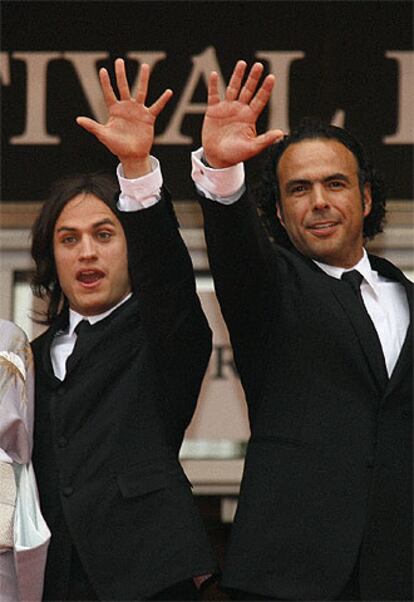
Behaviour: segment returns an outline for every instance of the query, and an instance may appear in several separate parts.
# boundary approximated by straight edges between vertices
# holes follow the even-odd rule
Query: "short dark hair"
[[[43,318],[35,321],[48,325],[52,324],[67,301],[63,293],[58,279],[54,255],[53,242],[54,230],[57,219],[68,202],[79,194],[92,194],[101,200],[115,213],[119,189],[115,178],[107,174],[101,173],[89,173],[70,176],[60,179],[52,185],[47,199],[44,203],[32,229],[32,244],[31,251],[35,264],[35,270],[31,283],[32,290],[36,297],[48,299],[48,306]]]
[[[352,152],[358,164],[358,175],[361,194],[365,184],[369,184],[371,189],[372,205],[370,213],[365,217],[363,225],[363,235],[365,239],[370,239],[383,230],[386,208],[386,196],[384,183],[375,170],[368,161],[366,154],[361,144],[345,129],[325,124],[317,119],[308,117],[302,120],[297,128],[279,142],[268,149],[261,182],[256,191],[256,201],[264,224],[268,232],[276,243],[291,249],[292,244],[285,229],[280,222],[276,214],[276,205],[280,203],[280,192],[277,174],[278,164],[283,154],[290,145],[309,139],[318,139],[337,140]]]

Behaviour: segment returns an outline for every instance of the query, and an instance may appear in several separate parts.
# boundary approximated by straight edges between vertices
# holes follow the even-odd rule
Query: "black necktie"
[[[367,311],[362,297],[360,286],[363,279],[362,275],[359,271],[355,270],[351,270],[342,274],[341,279],[346,282],[350,285],[357,296],[360,303],[362,303],[364,310]]]
[[[360,307],[363,311],[365,318],[367,318],[374,329],[379,343],[381,346],[375,326],[366,308],[362,295],[360,286],[363,279],[362,275],[359,271],[355,270],[351,270],[342,274],[341,279],[349,284],[354,292],[359,302]]]
[[[92,330],[91,324],[87,320],[83,320],[76,326],[75,330],[77,337],[74,347],[71,354],[68,357],[66,361],[66,372],[68,372],[73,366],[77,359],[81,356],[86,345],[90,334]]]
[[[380,339],[374,323],[371,318],[367,310],[362,296],[360,287],[363,277],[361,273],[356,270],[351,270],[342,274],[341,279],[349,284],[358,299],[358,305],[360,308],[369,329],[372,334],[371,338],[375,343],[379,349],[381,360],[386,375],[385,360]]]

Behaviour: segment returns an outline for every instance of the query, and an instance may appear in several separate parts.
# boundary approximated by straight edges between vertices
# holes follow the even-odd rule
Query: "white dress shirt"
[[[407,331],[409,323],[409,309],[408,302],[404,287],[399,283],[385,278],[372,269],[365,248],[363,257],[356,265],[349,269],[331,266],[315,261],[317,265],[329,275],[340,279],[344,271],[358,270],[362,275],[361,292],[364,303],[378,333],[385,359],[388,375],[391,375],[400,353]],[[192,152],[192,176],[196,186],[208,199],[227,205],[236,202],[244,192],[244,171],[241,164],[218,170],[208,167],[202,163],[203,149]]]
[[[315,261],[318,266],[330,276],[340,279],[343,273],[352,270],[357,270],[363,277],[361,284],[361,293],[365,307],[373,322],[379,337],[384,355],[388,376],[391,375],[399,356],[407,331],[409,323],[409,309],[407,297],[403,285],[382,276],[372,269],[365,248],[362,258],[356,265],[348,269],[332,266]]]
[[[69,325],[67,330],[57,332],[52,342],[50,351],[53,370],[55,375],[59,380],[63,381],[66,375],[66,361],[73,351],[77,336],[75,330],[77,326],[82,320],[86,320],[92,325],[107,317],[116,309],[131,297],[133,293],[130,293],[116,305],[110,309],[100,314],[93,316],[84,316],[69,308]]]

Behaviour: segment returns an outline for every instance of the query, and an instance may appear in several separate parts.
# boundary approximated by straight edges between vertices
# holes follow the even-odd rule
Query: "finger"
[[[97,137],[99,137],[103,130],[104,130],[104,126],[93,120],[87,117],[80,116],[76,118],[77,124],[89,132]]]
[[[267,104],[271,95],[275,82],[275,77],[271,74],[266,77],[258,91],[250,103],[250,107],[257,116],[259,116]]]
[[[269,146],[278,142],[282,140],[285,135],[283,131],[277,129],[273,129],[266,132],[260,135],[255,138],[255,142],[257,149],[257,154],[263,150]]]
[[[149,108],[150,112],[156,117],[160,114],[173,95],[173,91],[170,89],[166,89],[163,93]]]
[[[117,99],[113,90],[108,72],[104,67],[99,70],[99,77],[104,98],[105,103],[108,109],[112,104],[117,103]]]
[[[252,67],[249,74],[247,79],[240,93],[239,97],[239,101],[245,103],[249,103],[255,93],[257,89],[258,84],[262,75],[264,67],[261,63],[255,63]]]
[[[208,84],[208,104],[209,106],[220,102],[220,98],[218,90],[218,74],[216,71],[212,71],[209,77]]]
[[[130,90],[125,71],[125,64],[123,59],[118,58],[115,62],[115,68],[116,80],[119,93],[121,100],[130,100],[131,98]]]
[[[242,80],[244,76],[247,65],[245,61],[241,60],[237,62],[226,90],[225,98],[230,101],[234,100],[238,97],[241,85]]]
[[[137,102],[141,104],[145,104],[146,97],[147,97],[149,77],[150,69],[148,64],[143,63],[140,68],[137,89],[135,97]]]

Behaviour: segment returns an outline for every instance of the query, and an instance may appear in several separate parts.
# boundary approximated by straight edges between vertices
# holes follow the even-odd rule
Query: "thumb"
[[[103,126],[97,122],[87,117],[83,117],[81,116],[76,118],[76,120],[77,124],[89,132],[97,137],[100,135],[103,129]]]
[[[271,145],[281,141],[285,135],[283,131],[275,129],[274,130],[270,130],[256,137],[256,143],[261,151]]]

